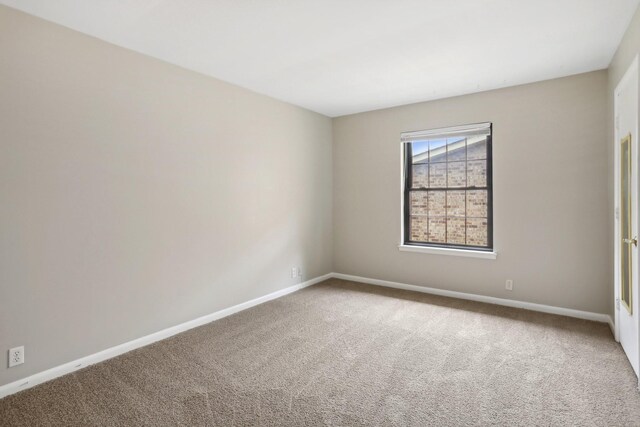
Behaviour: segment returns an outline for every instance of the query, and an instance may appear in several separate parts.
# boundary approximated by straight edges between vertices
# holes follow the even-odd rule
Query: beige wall
[[[636,55],[640,54],[640,6],[636,11],[628,28],[610,64],[608,71],[608,89],[607,93],[608,111],[607,133],[608,165],[608,182],[609,196],[608,200],[609,212],[609,220],[608,222],[610,234],[608,242],[609,244],[609,264],[610,268],[609,275],[609,304],[608,311],[613,317],[614,311],[614,306],[613,302],[614,294],[614,252],[613,245],[614,223],[614,131],[613,123],[614,111],[614,95],[615,89],[626,71],[631,64]]]
[[[610,272],[607,242],[609,238],[606,133],[607,71],[599,71],[550,81],[342,117],[334,120],[334,271],[343,273],[424,286],[532,302],[602,313],[608,312]],[[474,123],[493,121],[494,234],[498,260],[490,260],[401,252],[397,248],[400,238],[400,132]],[[514,292],[504,289],[506,279],[514,279]]]
[[[0,350],[0,385],[162,329],[295,284],[289,273],[292,266],[302,266],[303,280],[331,272],[332,134],[331,119],[106,43],[0,6]],[[6,349],[25,344],[27,364],[6,368]]]

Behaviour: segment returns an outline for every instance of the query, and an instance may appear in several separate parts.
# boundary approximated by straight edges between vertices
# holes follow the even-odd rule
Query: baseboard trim
[[[612,317],[613,316],[607,315],[607,323],[608,323],[612,333],[615,339],[615,323]]]
[[[413,291],[442,296],[475,301],[541,312],[600,322],[609,324],[613,328],[613,321],[609,315],[547,305],[507,299],[453,291],[407,284],[339,273],[334,273],[330,276],[334,278],[368,284],[386,287]]]
[[[17,381],[0,386],[0,399],[7,396],[70,373],[80,369],[120,355],[133,350],[170,337],[177,334],[211,322],[261,304],[270,301],[331,278],[333,273],[329,273],[246,302],[235,305],[195,319],[139,338],[104,350],[32,375]]]
[[[333,278],[391,288],[475,301],[565,316],[607,323],[614,333],[614,321],[609,315],[540,304],[440,289],[351,275],[339,273],[329,273],[263,296],[195,319],[104,350],[32,375],[17,381],[0,386],[0,399],[7,396],[67,374],[161,340],[272,300],[324,281]]]

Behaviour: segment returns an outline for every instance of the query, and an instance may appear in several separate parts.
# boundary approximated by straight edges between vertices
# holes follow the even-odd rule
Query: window
[[[490,123],[403,133],[401,137],[403,148],[403,181],[404,185],[403,204],[403,246],[448,248],[491,252],[493,248],[492,223],[492,176],[491,145],[492,127]]]

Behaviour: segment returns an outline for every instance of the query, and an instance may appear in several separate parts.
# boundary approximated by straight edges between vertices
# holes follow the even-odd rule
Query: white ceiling
[[[606,68],[609,63],[640,0],[260,0],[0,0],[4,4],[110,42],[330,116],[336,116],[526,83]]]

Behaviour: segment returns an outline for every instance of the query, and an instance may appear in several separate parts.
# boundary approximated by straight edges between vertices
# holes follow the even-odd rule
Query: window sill
[[[490,252],[473,250],[442,248],[399,244],[397,248],[401,251],[423,253],[441,255],[457,256],[484,259],[491,259],[495,260],[497,257],[497,252],[493,251]]]

